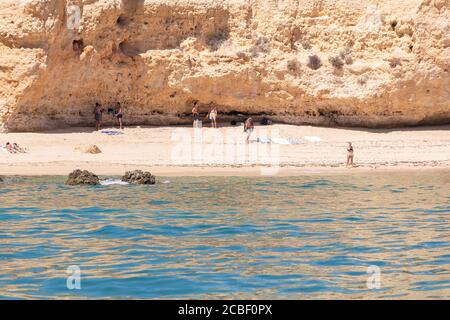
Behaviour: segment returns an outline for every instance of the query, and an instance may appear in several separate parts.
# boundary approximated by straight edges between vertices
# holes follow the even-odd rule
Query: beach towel
[[[101,133],[106,134],[112,136],[125,134],[123,132],[110,130],[104,130],[102,131],[101,132]]]
[[[302,141],[294,138],[272,138],[262,137],[258,137],[256,141],[260,143],[270,143],[284,145],[297,145],[302,143]]]
[[[324,141],[323,139],[317,136],[305,136],[304,139],[310,142],[319,142]]]
[[[298,145],[304,143],[299,139],[293,138],[289,138],[286,140],[288,140],[290,144],[294,145]]]
[[[283,145],[289,145],[291,144],[287,139],[283,138],[272,138],[271,141],[273,143]]]
[[[258,137],[257,140],[257,142],[262,143],[271,143],[271,139],[266,137]]]

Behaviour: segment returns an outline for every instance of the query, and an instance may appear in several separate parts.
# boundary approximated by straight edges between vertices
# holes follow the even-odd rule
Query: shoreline
[[[196,176],[203,177],[281,177],[298,176],[321,175],[342,175],[390,173],[394,174],[401,173],[406,173],[417,174],[441,172],[445,174],[450,174],[450,164],[444,165],[433,165],[421,164],[407,165],[403,164],[399,165],[359,165],[347,168],[345,165],[339,166],[324,166],[320,165],[298,166],[282,166],[278,167],[260,166],[244,166],[240,167],[232,166],[156,166],[121,164],[111,164],[107,165],[95,163],[75,163],[66,162],[58,163],[9,165],[0,164],[0,176],[6,177],[17,176],[31,177],[36,176],[66,176],[75,169],[88,170],[100,176],[121,176],[127,171],[138,170],[148,171],[158,177],[192,177]]]

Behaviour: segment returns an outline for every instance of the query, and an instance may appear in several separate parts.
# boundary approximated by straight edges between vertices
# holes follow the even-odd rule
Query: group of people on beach
[[[21,153],[27,153],[26,149],[22,147],[20,147],[17,143],[13,143],[7,142],[4,148],[4,149],[10,153],[14,154]]]
[[[209,110],[205,118],[210,120],[212,129],[213,128],[218,128],[217,121],[218,114],[218,110],[216,106],[212,103],[210,103],[209,106]],[[199,128],[200,116],[198,103],[199,102],[195,101],[192,109],[193,123],[194,128]],[[247,135],[246,141],[249,143],[251,134],[254,129],[254,125],[253,120],[250,116],[244,123],[244,131]]]
[[[107,112],[113,116],[113,118],[116,118],[119,128],[121,131],[123,128],[123,109],[120,103],[121,102],[117,102],[115,108],[109,108]],[[97,102],[95,106],[94,113],[96,131],[99,131],[101,128],[103,116],[104,111],[106,110],[101,107],[101,104]]]
[[[217,120],[218,112],[217,107],[213,103],[209,103],[209,110],[205,118],[211,120],[211,128],[218,128],[217,124]],[[244,125],[244,132],[247,134],[246,141],[249,144],[251,135],[254,130],[254,122],[251,116],[245,120]],[[192,111],[193,123],[194,128],[199,128],[200,115],[198,103],[199,102],[195,101],[193,107]],[[354,166],[354,150],[351,142],[348,142],[347,153],[347,161],[346,163],[347,167]]]
[[[112,108],[108,109],[108,114],[111,114],[116,120],[121,131],[123,128],[123,109],[120,102],[116,102],[116,109]],[[211,126],[213,128],[218,128],[217,122],[218,110],[216,106],[211,102],[209,105],[209,110],[205,118],[210,120]],[[98,101],[95,106],[94,112],[96,131],[101,129],[103,114],[104,110]],[[254,122],[251,116],[244,121],[244,131],[246,134],[246,142],[249,143],[251,135],[254,130]],[[194,128],[200,128],[200,115],[198,102],[196,100],[193,105],[192,114]],[[348,142],[347,153],[347,161],[346,163],[347,167],[354,166],[354,150],[351,142]],[[11,144],[8,142],[5,148],[7,150],[11,153],[24,153],[27,152],[16,144]]]
[[[217,123],[218,112],[217,108],[214,104],[210,103],[209,111],[208,112],[205,118],[210,120],[211,122],[211,127],[214,128],[218,128]],[[192,112],[194,123],[194,127],[199,127],[200,115],[198,106],[198,102],[194,102],[194,106],[193,107]]]

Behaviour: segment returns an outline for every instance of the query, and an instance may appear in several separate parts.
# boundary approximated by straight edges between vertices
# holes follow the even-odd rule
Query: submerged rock
[[[0,182],[3,182],[3,179],[0,175]]]
[[[155,184],[156,182],[156,177],[154,176],[149,172],[144,172],[140,170],[136,170],[134,171],[130,171],[126,172],[124,176],[122,177],[122,181],[127,182],[133,184]]]
[[[96,175],[86,170],[80,170],[78,169],[70,173],[68,178],[66,182],[66,185],[98,185],[100,184],[99,177]]]

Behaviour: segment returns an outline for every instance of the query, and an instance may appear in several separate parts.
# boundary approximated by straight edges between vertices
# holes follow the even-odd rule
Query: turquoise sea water
[[[248,178],[240,177],[160,178],[155,186],[120,186],[70,187],[64,185],[64,177],[8,178],[0,187],[0,298],[169,298],[257,298],[261,299],[370,298],[450,298],[450,175],[449,171],[431,174],[381,174],[360,175]],[[68,266],[78,266],[81,271],[81,289],[68,290],[66,283]],[[368,266],[377,266],[380,272],[380,289],[367,287]]]

